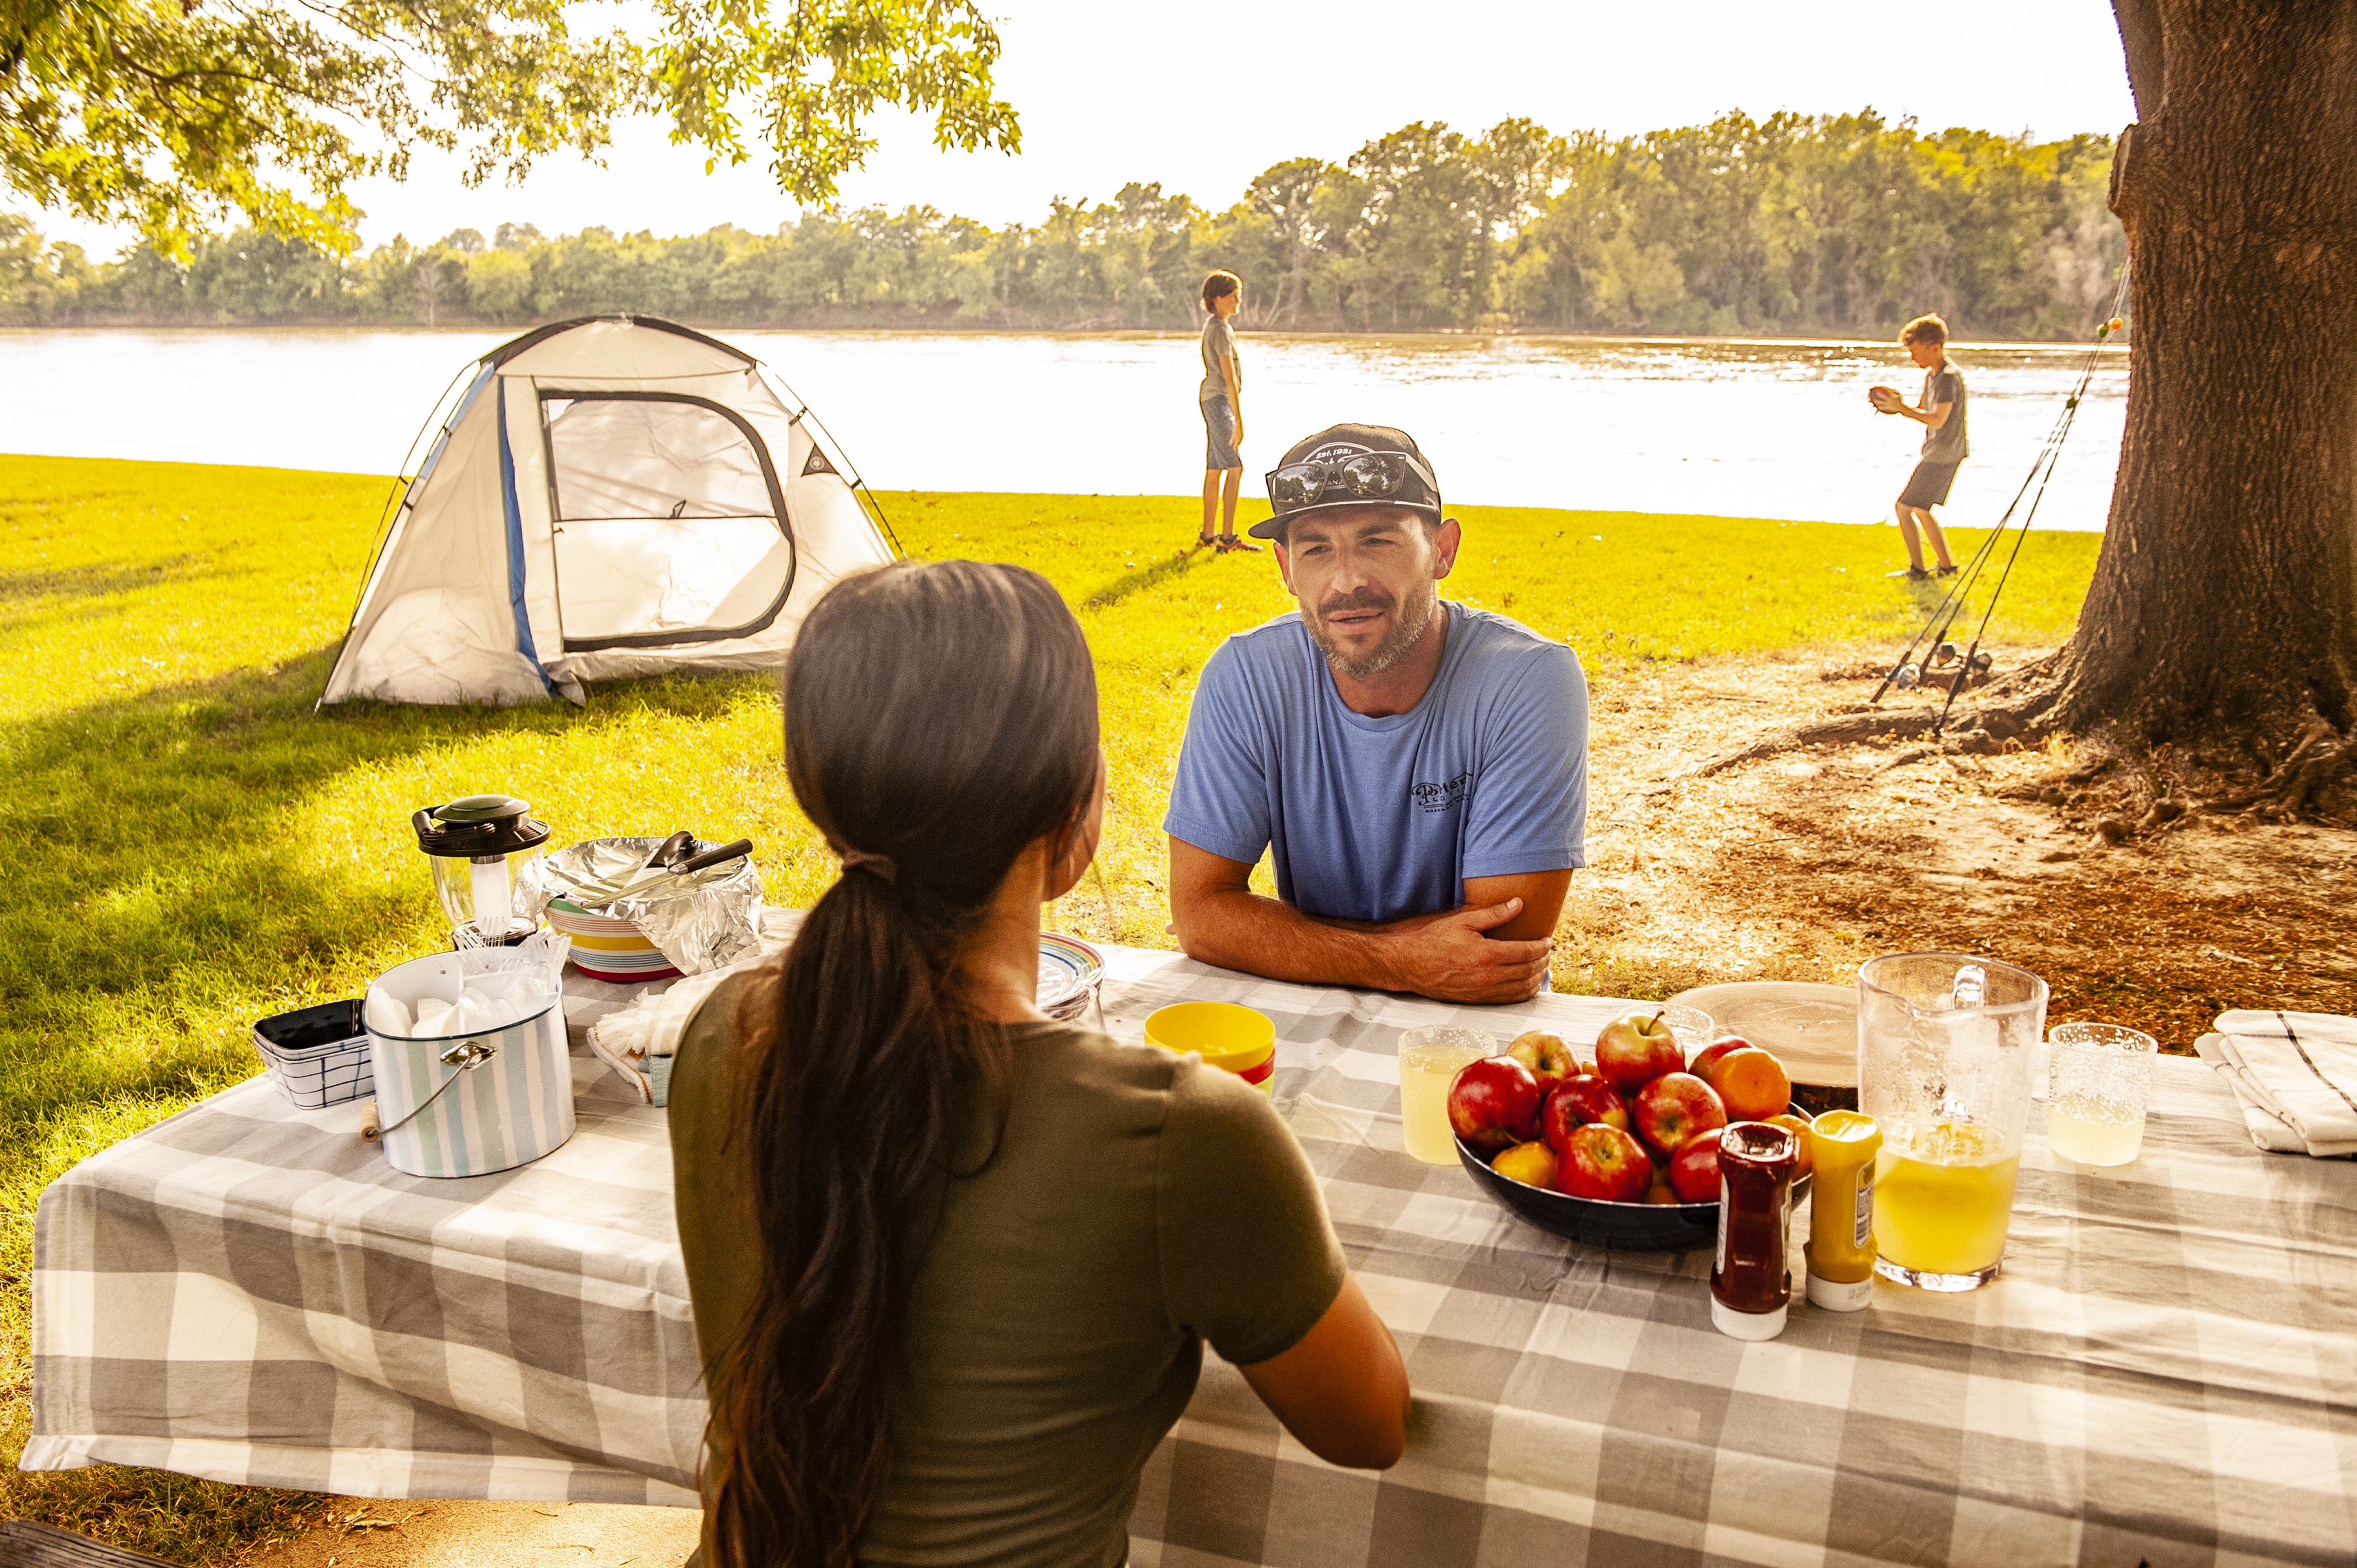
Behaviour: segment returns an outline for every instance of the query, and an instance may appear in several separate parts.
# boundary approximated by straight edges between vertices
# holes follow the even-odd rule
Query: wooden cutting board
[[[1749,982],[1708,985],[1691,989],[1669,999],[1674,1003],[1698,1008],[1711,1015],[1719,1032],[1737,1034],[1776,1055],[1795,1084],[1852,1090],[1857,1088],[1857,993],[1855,987],[1786,982]]]

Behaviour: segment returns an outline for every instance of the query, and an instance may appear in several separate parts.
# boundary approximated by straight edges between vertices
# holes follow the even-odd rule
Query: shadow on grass
[[[1175,554],[1127,573],[1089,595],[1082,603],[1082,608],[1094,610],[1110,609],[1132,596],[1177,579],[1201,563],[1215,558],[1212,547],[1198,542]]]
[[[285,832],[283,823],[353,769],[402,766],[421,755],[509,734],[574,737],[643,721],[648,710],[687,720],[721,716],[760,675],[621,682],[599,688],[587,710],[558,702],[517,708],[406,708],[363,703],[313,714],[334,648],[331,644],[269,670],[247,669],[0,725],[0,1512],[43,1520],[184,1562],[224,1561],[262,1539],[316,1523],[325,1499],[117,1467],[29,1476],[13,1470],[29,1429],[29,1283],[34,1209],[42,1187],[87,1153],[259,1070],[244,1027],[254,1017],[328,995],[356,994],[366,977],[430,936],[435,918],[422,883],[387,886],[373,854],[347,855]]]
[[[0,603],[29,602],[54,597],[73,599],[100,598],[223,574],[216,555],[204,553],[186,553],[152,560],[100,562],[50,568],[0,571]]]

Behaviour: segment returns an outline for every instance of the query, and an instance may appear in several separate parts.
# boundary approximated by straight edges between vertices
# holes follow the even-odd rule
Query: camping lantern
[[[455,947],[512,945],[531,936],[536,923],[513,914],[514,879],[524,865],[539,857],[552,829],[531,817],[528,802],[503,795],[480,793],[414,812],[412,821],[420,846],[431,860],[436,894],[452,927]]]

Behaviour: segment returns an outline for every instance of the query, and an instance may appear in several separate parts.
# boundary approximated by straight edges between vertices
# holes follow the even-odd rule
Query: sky
[[[1362,143],[1421,118],[1472,133],[1520,114],[1560,132],[1591,128],[1620,134],[1706,121],[1723,111],[1838,113],[1869,106],[1931,129],[1959,125],[2050,139],[2084,131],[2113,133],[2134,119],[2120,40],[2106,0],[1976,0],[1967,6],[1685,0],[1674,6],[1530,0],[1458,7],[1415,0],[1262,0],[1241,7],[1119,5],[1099,0],[984,0],[1003,38],[996,88],[1023,119],[1020,155],[939,153],[923,119],[894,114],[872,124],[880,145],[841,185],[845,207],[928,205],[991,224],[1039,221],[1052,198],[1103,199],[1135,179],[1222,210],[1263,168],[1305,155],[1340,161]],[[356,186],[364,245],[527,221],[550,236],[594,225],[674,236],[726,223],[768,231],[799,212],[771,184],[761,158],[706,177],[700,151],[670,146],[662,127],[644,120],[621,128],[605,168],[569,156],[544,162],[522,187],[464,188],[454,161],[417,155],[409,181]],[[43,231],[111,255],[125,237],[48,213]]]

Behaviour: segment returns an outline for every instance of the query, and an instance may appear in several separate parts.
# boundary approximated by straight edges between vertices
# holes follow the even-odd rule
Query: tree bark
[[[2346,744],[2357,719],[2357,0],[2115,0],[2140,119],[2121,136],[2110,202],[2127,230],[2134,304],[2126,435],[2102,553],[2075,635],[2059,660],[2061,721],[2074,729],[2114,721],[2149,742],[2236,736],[2275,761],[2320,717]]]

